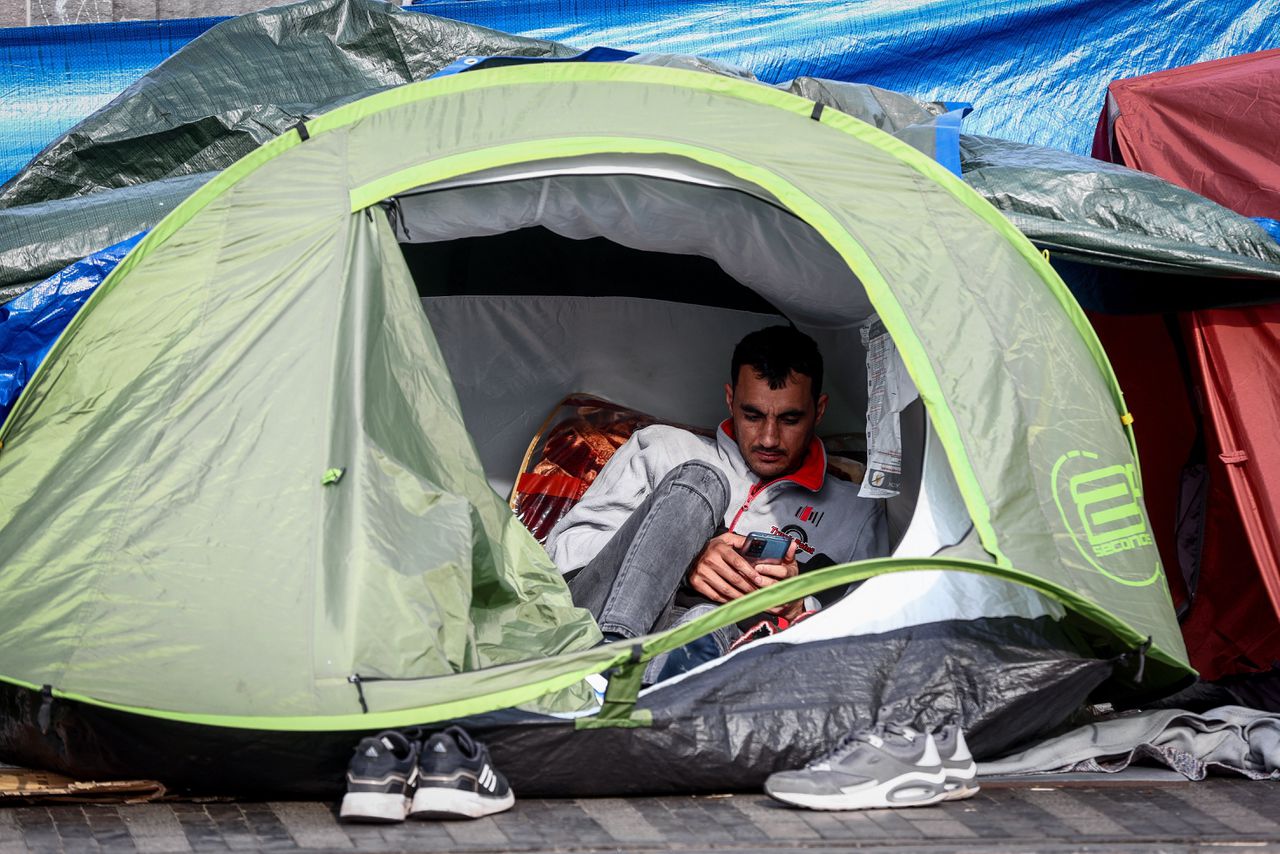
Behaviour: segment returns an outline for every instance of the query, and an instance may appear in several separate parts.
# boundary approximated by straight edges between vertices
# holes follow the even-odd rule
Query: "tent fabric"
[[[383,274],[374,231],[347,233],[347,220],[317,198],[321,222],[339,227],[316,230],[316,214],[300,210],[298,225],[276,215],[261,229],[267,244],[223,253],[222,237],[231,227],[224,201],[168,243],[174,258],[129,277],[129,291],[93,310],[95,333],[81,326],[62,343],[110,357],[44,366],[45,392],[94,400],[91,431],[52,442],[49,399],[9,419],[0,459],[7,609],[1,645],[14,654],[4,669],[108,700],[129,700],[162,709],[285,716],[356,708],[349,675],[416,677],[449,674],[589,645],[599,637],[590,615],[573,607],[558,573],[484,480],[411,281]],[[263,249],[281,262],[263,288]],[[37,480],[22,474],[23,458],[47,469]],[[321,477],[335,467],[346,471],[331,487]],[[149,578],[170,579],[139,600]],[[289,186],[288,198],[302,202],[301,186]],[[23,422],[41,438],[25,443]],[[19,640],[38,632],[40,644]]]
[[[781,322],[779,315],[689,305],[644,298],[617,296],[465,296],[424,297],[423,307],[439,339],[443,356],[458,393],[461,409],[490,482],[499,494],[509,495],[529,441],[549,414],[548,402],[579,392],[629,401],[632,407],[683,423],[716,424],[724,417],[723,399],[705,393],[725,383],[724,357],[745,334]],[[678,348],[652,347],[654,329],[686,344]],[[642,376],[628,368],[636,352],[645,352],[646,371]],[[493,340],[519,341],[519,345],[495,352]],[[846,419],[857,411],[845,406]]]
[[[1275,133],[1275,117],[1280,114],[1280,48],[1174,68],[1146,75],[1113,81],[1107,88],[1107,97],[1094,140],[1094,156],[1162,177],[1249,217],[1280,218],[1280,140]]]
[[[1213,640],[1200,642],[1198,653],[1213,655],[1205,664],[1206,673],[1216,677],[1243,671],[1264,671],[1280,664],[1280,487],[1280,459],[1275,440],[1275,426],[1280,415],[1280,400],[1274,384],[1280,368],[1280,304],[1243,309],[1224,309],[1195,312],[1191,317],[1194,351],[1204,394],[1206,415],[1214,434],[1210,479],[1217,484],[1218,514],[1234,516],[1243,530],[1243,543],[1207,543],[1200,577],[1220,576],[1202,590],[1185,630]],[[1217,606],[1206,606],[1209,599],[1217,600]],[[1228,605],[1227,599],[1243,600]]]
[[[585,47],[604,44],[640,52],[700,55],[748,69],[769,83],[807,76],[866,83],[929,100],[973,102],[980,105],[969,126],[980,133],[1087,154],[1093,127],[1080,105],[1097,104],[1109,80],[1275,47],[1280,8],[1274,0],[1233,0],[1223,3],[1149,2],[1106,7],[1084,2],[1047,3],[1018,0],[975,5],[957,1],[884,4],[855,3],[836,8],[823,0],[800,0],[770,7],[745,0],[659,0],[622,4],[598,0],[548,0],[519,4],[494,0],[435,0],[408,8],[484,27]],[[0,30],[0,91],[17,94],[23,107],[0,116],[0,180],[187,41],[224,18]],[[454,55],[494,53],[460,48]]]
[[[1185,347],[1193,363],[1194,384],[1203,404],[1195,415],[1207,445],[1208,500],[1198,572],[1199,587],[1190,594],[1184,630],[1197,667],[1209,678],[1264,671],[1280,664],[1280,543],[1275,542],[1280,504],[1280,462],[1269,448],[1280,401],[1272,381],[1277,367],[1277,296],[1250,308],[1200,308],[1184,315]],[[1203,194],[1244,215],[1267,217],[1280,210],[1280,153],[1273,129],[1280,113],[1275,83],[1280,79],[1280,51],[1271,50],[1111,83],[1095,142],[1095,156],[1124,163]],[[1151,352],[1116,361],[1122,376],[1153,369]],[[1164,457],[1167,472],[1185,463],[1189,442],[1181,449],[1182,459]],[[1177,363],[1166,357],[1162,370],[1177,377]],[[1167,538],[1172,527],[1157,528]]]
[[[488,486],[399,246],[378,203],[432,182],[556,155],[655,154],[693,159],[756,184],[820,233],[846,260],[895,340],[930,415],[978,534],[997,565],[941,564],[1003,575],[1060,599],[1100,651],[1128,653],[1151,637],[1141,690],[1167,686],[1186,676],[1183,652],[1138,493],[1123,406],[1092,332],[1043,257],[961,181],[918,152],[859,121],[829,110],[814,121],[812,102],[745,81],[674,69],[620,64],[536,64],[461,74],[377,94],[310,121],[306,132],[278,137],[208,183],[148,234],[76,317],[5,422],[0,462],[0,582],[10,619],[0,623],[0,675],[27,686],[52,685],[63,695],[192,720],[264,728],[330,729],[501,708],[579,684],[583,671],[625,661],[630,651],[588,649],[595,628],[577,614],[541,550]],[[746,608],[848,575],[931,566],[937,559],[830,569],[763,590]],[[733,607],[643,644],[642,658],[730,616]],[[225,598],[289,567],[263,596],[237,602],[229,632]],[[581,708],[583,697],[541,698],[542,707]],[[774,289],[762,295],[785,309],[802,297]],[[360,676],[369,714],[358,712],[352,674]],[[150,590],[171,572],[185,583]],[[386,625],[416,627],[388,637]]]

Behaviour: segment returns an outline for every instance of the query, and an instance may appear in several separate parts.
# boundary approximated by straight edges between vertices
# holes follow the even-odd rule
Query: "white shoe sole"
[[[932,805],[946,799],[948,794],[943,785],[944,775],[940,773],[936,775],[916,774],[906,774],[872,786],[854,787],[831,794],[774,791],[766,781],[765,792],[781,802],[816,810],[851,810],[897,808]]]
[[[411,802],[401,794],[370,792],[348,792],[343,799],[340,810],[340,818],[347,821],[386,823],[404,821]]]
[[[411,819],[477,818],[501,812],[511,808],[514,803],[514,793],[510,791],[503,797],[486,797],[470,791],[434,787],[418,788],[414,796],[409,813]]]
[[[963,800],[974,796],[980,791],[980,787],[974,778],[963,778],[949,777],[944,785],[946,792],[945,800]]]
[[[976,764],[971,763],[958,773],[948,773],[944,785],[947,793],[946,800],[961,800],[969,798],[977,794],[979,790],[979,786],[976,780]]]

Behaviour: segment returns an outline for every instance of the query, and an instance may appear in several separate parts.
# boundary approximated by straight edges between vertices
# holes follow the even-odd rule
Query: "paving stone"
[[[1147,837],[1170,837],[1194,839],[1198,835],[1194,826],[1185,821],[1175,813],[1157,806],[1151,799],[1148,792],[1141,790],[1116,789],[1110,797],[1102,802],[1100,810],[1126,828],[1130,834]]]
[[[300,848],[326,848],[335,849],[352,847],[351,842],[337,823],[333,814],[327,806],[319,803],[289,802],[273,802],[269,806]]]
[[[897,811],[888,809],[868,810],[863,813],[876,825],[886,832],[890,838],[897,839],[918,840],[924,838],[921,833]]]
[[[746,820],[741,812],[733,806],[733,797],[708,801],[708,814],[732,839],[735,844],[744,846],[759,847],[768,842],[769,838],[761,828]]]
[[[487,846],[497,848],[505,847],[510,841],[490,816],[470,821],[457,821],[441,822],[446,833],[458,843],[478,847]]]
[[[184,852],[194,850],[225,850],[215,828],[203,811],[199,814],[202,820],[192,835],[173,808],[163,804],[144,804],[121,809],[120,813],[138,851],[147,854],[154,852]],[[197,841],[206,844],[196,845]]]
[[[256,835],[249,826],[241,808],[235,804],[210,804],[206,810],[224,844],[231,850],[256,850],[259,846]]]
[[[998,815],[997,829],[990,828],[980,831],[980,835],[989,837],[1002,834],[1011,839],[1039,840],[1044,838],[1057,839],[1074,839],[1078,834],[1078,829],[1065,822],[1053,812],[1046,809],[1042,800],[1034,796],[1048,794],[1041,792],[999,792],[992,805],[985,813],[989,821]]]
[[[1120,789],[993,789],[967,801],[916,809],[824,813],[791,809],[755,793],[716,797],[611,798],[566,800],[519,800],[514,810],[474,822],[411,822],[383,826],[339,824],[334,803],[184,803],[117,806],[0,807],[0,854],[95,851],[105,853],[262,850],[542,852],[559,851],[797,851],[815,848],[855,848],[866,851],[918,852],[1111,851],[1188,851],[1227,844],[1280,850],[1280,786],[1239,781],[1213,781],[1193,786]]]
[[[799,841],[821,838],[821,834],[804,821],[797,810],[790,809],[770,799],[760,797],[742,796],[734,800],[733,807],[770,839]]]
[[[648,823],[652,826],[667,840],[676,840],[686,838],[688,831],[679,817],[668,808],[664,799],[646,799],[631,799],[634,807]]]
[[[864,840],[889,839],[891,835],[873,820],[864,810],[832,813],[838,820],[850,830],[853,838]]]
[[[802,820],[818,833],[825,840],[849,840],[859,838],[858,829],[856,825],[842,820],[837,814],[823,811],[810,811],[806,810],[802,812]]]
[[[248,804],[241,809],[246,824],[253,833],[261,849],[270,851],[297,848],[296,843],[285,826],[267,804]]]
[[[680,829],[674,839],[696,840],[700,843],[725,844],[733,841],[733,835],[723,828],[708,815],[709,811],[705,804],[696,799],[689,798],[677,800],[667,799],[664,804],[668,809],[673,817],[680,824]]]
[[[581,809],[607,833],[615,840],[626,842],[655,842],[664,840],[662,832],[648,821],[640,812],[625,799],[619,798],[602,798],[598,799],[578,799],[575,803]]]
[[[1025,799],[1044,811],[1055,817],[1077,834],[1089,836],[1108,836],[1122,838],[1128,835],[1125,827],[1107,816],[1077,795],[1066,790],[1056,790],[1045,792],[1030,790],[1014,790],[1010,793],[1015,797]],[[999,814],[993,812],[993,819]]]
[[[977,837],[976,833],[960,821],[947,816],[930,816],[917,818],[913,815],[906,815],[907,820],[925,837],[935,839],[967,839]]]
[[[1270,835],[1280,834],[1280,823],[1254,808],[1254,800],[1251,796],[1253,790],[1235,791],[1227,787],[1219,788],[1202,785],[1169,790],[1169,794],[1194,809],[1210,815],[1229,829],[1238,833]],[[1269,811],[1271,816],[1280,816],[1280,791],[1271,787]],[[1252,784],[1266,787],[1270,784]]]

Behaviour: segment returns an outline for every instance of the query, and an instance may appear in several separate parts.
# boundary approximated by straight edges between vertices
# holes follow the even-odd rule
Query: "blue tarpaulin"
[[[872,84],[927,100],[968,101],[977,109],[965,122],[966,131],[1087,153],[1109,80],[1280,46],[1280,0],[1172,0],[1100,3],[1095,0],[1034,0],[983,2],[910,0],[906,2],[806,0],[760,3],[755,0],[427,0],[410,8],[514,33],[550,39],[582,47],[605,45],[631,51],[694,54],[742,66],[769,83],[805,75]],[[220,18],[201,19],[0,30],[0,180],[6,179],[41,148]]]
[[[220,19],[195,19],[27,28],[0,28],[0,181],[6,180],[42,149]]]
[[[71,265],[0,308],[0,424],[4,420],[19,394],[59,335],[92,292],[141,239],[143,234],[139,233]]]

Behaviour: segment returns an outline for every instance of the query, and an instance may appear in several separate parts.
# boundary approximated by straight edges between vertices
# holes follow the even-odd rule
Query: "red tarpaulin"
[[[1157,424],[1143,434],[1144,412],[1132,405],[1149,503],[1176,599],[1185,593],[1178,572],[1175,532],[1180,474],[1194,441],[1191,395],[1198,395],[1209,482],[1198,590],[1182,627],[1192,662],[1207,679],[1272,668],[1280,658],[1280,305],[1195,311],[1181,316],[1182,337],[1196,389],[1184,389],[1181,398],[1150,399],[1146,420]],[[1095,135],[1094,156],[1155,174],[1248,216],[1280,218],[1280,50],[1271,50],[1113,82]],[[1094,318],[1128,396],[1144,397],[1142,387],[1170,389],[1170,381],[1184,378],[1171,337],[1148,318]]]

